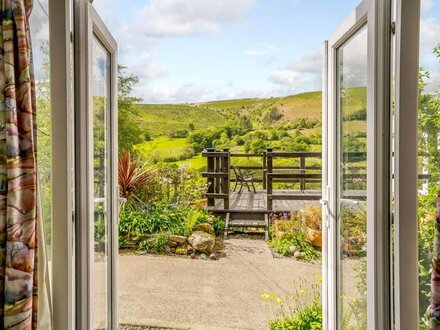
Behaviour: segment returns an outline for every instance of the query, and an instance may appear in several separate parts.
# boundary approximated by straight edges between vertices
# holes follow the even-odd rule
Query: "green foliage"
[[[426,315],[429,304],[431,285],[431,264],[434,240],[435,224],[437,191],[436,186],[432,185],[431,186],[427,195],[419,195],[418,202],[418,217],[419,221],[418,226],[418,239],[419,271],[419,314],[421,318],[421,323],[420,325],[422,329],[428,329],[428,323]]]
[[[300,118],[289,124],[289,127],[293,129],[300,129],[298,130],[304,129],[308,129],[318,127],[322,126],[321,125],[321,121],[317,119],[310,119],[303,117],[304,118]]]
[[[342,149],[346,152],[366,152],[366,144],[351,134],[345,136],[344,137],[342,141]],[[366,156],[364,156],[363,159],[365,159]],[[353,156],[351,159],[353,160]],[[358,159],[360,160],[363,158]]]
[[[166,195],[162,195],[158,192],[160,196],[158,201],[147,201],[141,210],[138,205],[135,207],[125,207],[121,210],[119,219],[119,240],[121,248],[134,248],[155,252],[164,252],[159,248],[165,246],[165,238],[171,234],[189,236],[196,228],[200,223],[211,223],[217,235],[223,234],[224,228],[224,221],[215,217],[205,209],[201,209],[191,205],[188,200],[191,196],[180,196],[174,199]],[[182,177],[169,177],[169,180],[180,180]]]
[[[160,253],[165,252],[167,245],[169,241],[169,234],[161,232],[157,232],[159,233],[154,233],[152,236],[145,240],[140,241],[139,244],[139,249],[142,250],[151,252]]]
[[[419,73],[419,102],[418,125],[419,163],[419,170],[423,169],[430,174],[428,181],[428,193],[425,195],[419,195],[418,206],[419,232],[418,230],[419,264],[419,303],[420,329],[429,329],[427,310],[429,303],[431,284],[431,276],[432,268],[431,263],[434,244],[434,237],[437,195],[440,178],[440,154],[438,140],[440,129],[440,94],[438,90],[436,93],[425,93],[425,88],[430,77],[430,73],[420,68]],[[440,43],[434,48],[433,52],[440,62]]]
[[[133,88],[139,81],[138,77],[131,74],[126,73],[125,67],[119,65],[118,68],[118,142],[119,150],[133,151],[133,146],[140,143],[144,140],[148,140],[151,136],[145,136],[146,132],[138,124],[138,113],[134,105],[142,100],[131,95]]]
[[[360,120],[364,121],[367,120],[367,110],[365,107],[361,109],[353,112],[344,116],[343,120],[346,121]]]
[[[48,42],[43,42],[40,46],[43,56],[41,75],[36,83],[36,102],[37,150],[37,154],[39,181],[41,197],[43,225],[45,234],[45,239],[47,246],[51,247],[52,235],[52,214],[51,209],[52,195],[51,197],[52,187],[52,132],[51,109],[50,97],[51,93],[50,86],[50,73],[49,50],[49,46]]]
[[[271,124],[276,121],[280,120],[283,116],[282,112],[275,106],[273,106],[264,113],[262,120],[263,122]]]
[[[269,327],[272,330],[320,330],[323,328],[322,321],[322,305],[318,302],[314,302],[312,305],[299,312],[292,318],[287,318],[283,320],[277,320],[270,322]]]
[[[322,329],[321,281],[323,280],[315,274],[313,280],[301,278],[294,280],[293,290],[292,295],[280,296],[275,293],[263,293],[262,298],[271,305],[275,318],[269,321],[269,329],[274,330],[317,330]]]
[[[298,250],[305,253],[304,259],[309,261],[319,259],[321,255],[319,251],[315,250],[309,241],[305,231],[306,229],[302,221],[295,216],[292,216],[291,219],[283,221],[283,234],[277,237],[276,232],[276,226],[271,226],[270,239],[269,243],[273,248],[276,252],[284,256],[288,256],[290,253],[290,247],[293,246],[297,247]]]

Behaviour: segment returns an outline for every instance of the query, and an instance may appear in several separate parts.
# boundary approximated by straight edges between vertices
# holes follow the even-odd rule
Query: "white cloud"
[[[309,54],[307,54],[293,60],[291,64],[288,66],[290,69],[305,73],[312,73],[321,74],[322,70],[322,54],[320,49]]]
[[[433,48],[440,42],[440,20],[436,18],[430,17],[421,19],[420,28],[420,48],[422,56],[427,52],[432,53]]]
[[[421,8],[422,12],[426,12],[430,10],[437,1],[438,0],[422,0],[421,3]]]
[[[239,1],[233,0],[152,0],[144,6],[130,24],[126,25],[124,29],[129,37],[127,46],[136,49],[152,43],[163,37],[178,37],[218,32],[222,25],[233,24],[241,21],[245,18],[245,14],[252,8],[256,0],[243,0]],[[131,32],[136,30],[136,34]]]
[[[293,70],[285,69],[283,70],[278,70],[272,73],[270,77],[269,76],[269,80],[275,83],[282,85],[286,85],[290,86],[298,84],[302,84],[304,83],[304,79],[303,75],[299,72]]]
[[[300,56],[292,60],[288,65],[273,72],[267,79],[279,86],[270,92],[276,95],[286,95],[296,93],[321,89],[322,63],[322,57],[320,51],[317,50],[311,53]]]
[[[178,87],[160,86],[162,87],[147,88],[149,87],[145,85],[139,85],[135,87],[134,93],[143,99],[144,103],[178,103],[195,102],[206,101],[210,100],[210,96],[212,95],[212,92],[202,87],[197,86],[191,83],[188,83]]]
[[[425,92],[430,93],[439,93],[440,89],[440,63],[438,58],[433,53],[433,48],[440,43],[440,19],[432,17],[422,18],[420,28],[420,66],[430,73],[430,78],[426,80]]]
[[[138,76],[140,80],[145,81],[149,81],[157,79],[166,76],[166,72],[155,65],[155,55],[149,53],[142,55],[128,68]]]

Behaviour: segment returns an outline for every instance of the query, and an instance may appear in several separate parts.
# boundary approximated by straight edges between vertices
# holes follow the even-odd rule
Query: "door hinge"
[[[396,23],[394,20],[391,24],[391,31],[392,35],[395,35],[396,31]]]

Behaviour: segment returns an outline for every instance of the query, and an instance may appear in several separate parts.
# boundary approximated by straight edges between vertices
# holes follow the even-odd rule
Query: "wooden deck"
[[[214,212],[253,212],[259,213],[274,212],[282,212],[297,211],[303,209],[309,205],[319,205],[319,201],[315,200],[273,200],[273,211],[267,211],[267,195],[265,190],[257,190],[257,193],[245,191],[241,193],[235,192],[230,193],[229,209],[225,210],[223,207],[223,200],[219,199],[215,199],[215,206],[211,207],[207,209]],[[286,190],[277,190],[276,194],[290,194],[294,193],[300,195],[305,195],[305,199],[309,195],[321,194],[321,191],[315,191],[309,190],[305,192]]]

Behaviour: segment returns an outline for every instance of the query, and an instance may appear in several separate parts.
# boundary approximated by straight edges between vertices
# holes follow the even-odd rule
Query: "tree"
[[[139,78],[132,74],[127,73],[124,66],[118,65],[118,123],[119,153],[123,150],[133,152],[133,146],[143,142],[143,138],[147,132],[143,131],[137,121],[138,114],[134,105],[142,100],[131,95],[133,88],[139,81]]]
[[[440,152],[439,148],[440,128],[440,98],[438,92],[429,94],[424,92],[426,86],[425,79],[430,78],[430,73],[421,68],[419,74],[419,103],[418,126],[418,131],[420,168],[425,168],[431,176],[430,179],[430,184],[437,186],[438,182],[440,179]],[[440,42],[434,49],[434,53],[440,61]]]

